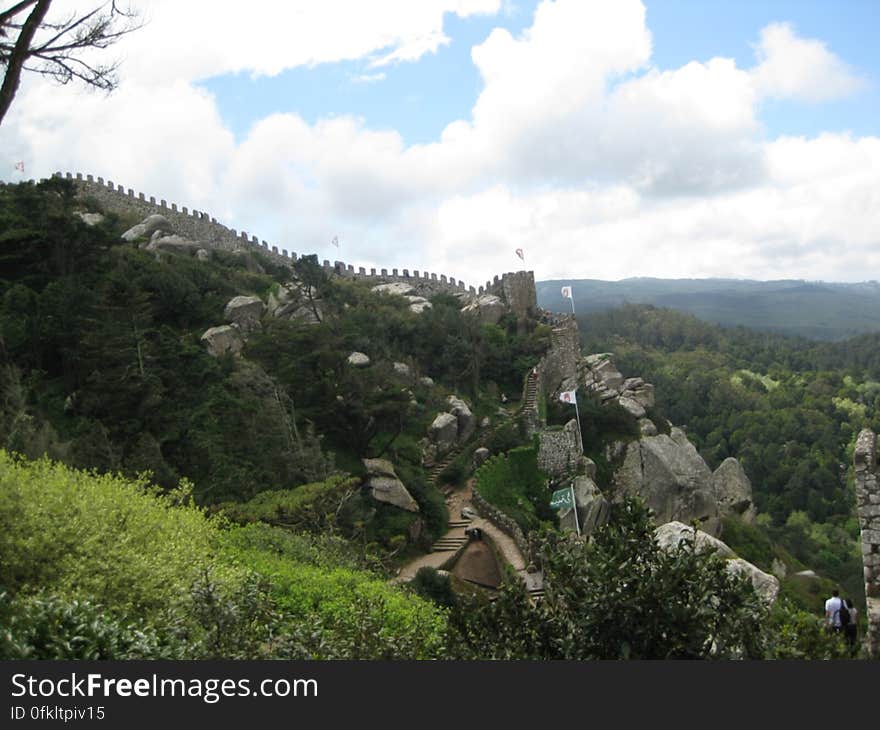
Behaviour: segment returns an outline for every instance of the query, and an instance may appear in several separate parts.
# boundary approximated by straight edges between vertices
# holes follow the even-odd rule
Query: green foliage
[[[538,546],[544,574],[545,598],[531,603],[519,578],[510,577],[493,603],[465,600],[450,614],[450,644],[452,653],[462,658],[521,659],[579,659],[759,658],[764,654],[762,627],[766,612],[747,580],[730,574],[719,557],[698,552],[691,539],[673,550],[662,550],[657,543],[647,508],[630,499],[616,505],[609,523],[597,531],[589,543],[568,535],[543,533]]]
[[[527,444],[527,440],[524,433],[520,422],[514,420],[510,420],[497,426],[485,446],[493,453],[497,454],[506,452],[517,447]]]
[[[172,496],[159,497],[149,492],[146,480],[129,481],[115,476],[76,471],[45,460],[27,463],[0,452],[0,523],[6,527],[0,534],[0,584],[14,593],[28,586],[73,596],[86,596],[123,616],[157,617],[165,609],[185,603],[190,587],[203,569],[214,568],[219,581],[229,584],[236,582],[236,574],[213,563],[218,528],[192,505],[174,505]]]
[[[209,519],[192,504],[190,484],[162,497],[144,481],[77,471],[44,460],[31,463],[0,453],[0,522],[8,527],[0,535],[0,584],[6,589],[0,601],[0,651],[4,658],[258,658],[284,656],[278,635],[309,636],[318,631],[322,641],[315,654],[338,657],[381,656],[435,657],[441,650],[445,621],[443,614],[424,601],[390,585],[363,568],[372,561],[336,537],[296,535],[260,524],[226,530],[218,519]],[[352,640],[368,627],[376,635],[361,648],[353,647]],[[359,614],[367,606],[369,617]]]
[[[728,517],[723,520],[722,535],[724,542],[740,557],[753,564],[766,572],[770,572],[774,557],[776,557],[773,544],[770,538],[763,529],[756,525],[749,525],[738,518]]]
[[[777,659],[797,659],[826,660],[851,658],[851,654],[842,635],[829,631],[826,621],[815,614],[797,608],[782,598],[773,607],[767,633],[768,640],[767,653],[768,658]]]
[[[877,426],[876,360],[869,352],[871,337],[830,345],[737,329],[724,329],[673,311],[643,306],[626,306],[621,309],[581,318],[581,329],[589,351],[615,351],[615,361],[622,372],[637,373],[655,385],[658,412],[687,427],[688,435],[713,470],[728,456],[737,457],[751,480],[756,507],[772,519],[767,536],[803,565],[835,579],[854,593],[862,578],[854,535],[846,528],[854,516],[853,491],[847,471],[852,461],[851,445],[862,426]],[[810,525],[787,524],[793,513],[804,513]]]
[[[231,532],[226,548],[226,555],[270,582],[273,600],[288,618],[292,631],[316,632],[326,640],[330,637],[346,648],[335,647],[329,656],[322,653],[316,644],[308,644],[307,650],[315,652],[315,658],[383,658],[383,651],[394,653],[389,645],[399,641],[406,642],[407,651],[413,651],[406,658],[432,658],[440,651],[445,624],[443,615],[426,601],[407,594],[366,573],[342,566],[324,567],[297,561],[300,551],[285,541],[276,541],[271,550],[265,549],[265,535],[251,528]],[[352,636],[362,636],[366,626],[377,634],[360,649],[350,643]],[[294,650],[278,648],[279,655],[289,659],[298,656]]]
[[[448,608],[457,604],[457,598],[450,579],[448,575],[441,575],[436,569],[427,566],[419,569],[415,577],[410,584],[410,588],[419,595],[432,601],[437,605]]]
[[[133,623],[126,624],[88,600],[71,599],[44,593],[11,599],[7,593],[0,594],[0,660],[113,660],[155,658],[160,656],[158,636],[150,629],[142,630]]]
[[[555,514],[549,506],[549,493],[547,487],[547,476],[537,466],[537,446],[523,446],[491,457],[475,472],[475,488],[483,498],[513,518],[525,532],[536,529],[542,521],[551,521],[555,519]]]
[[[245,503],[225,503],[219,506],[225,515],[237,522],[246,523],[259,521],[297,531],[317,533],[333,529],[336,525],[338,515],[347,500],[353,496],[360,484],[360,479],[341,476],[335,476],[321,482],[302,485],[291,490],[276,490],[261,492]]]

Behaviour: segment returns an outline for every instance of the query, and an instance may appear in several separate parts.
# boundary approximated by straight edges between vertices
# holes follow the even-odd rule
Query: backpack
[[[839,611],[839,618],[841,627],[847,627],[851,622],[851,616],[845,602],[841,598],[841,603]]]

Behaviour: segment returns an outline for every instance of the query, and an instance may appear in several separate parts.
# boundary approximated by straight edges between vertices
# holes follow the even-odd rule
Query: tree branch
[[[28,56],[31,43],[49,8],[51,0],[38,0],[24,24],[13,49],[7,61],[7,65],[3,83],[0,87],[0,124],[4,118],[19,87],[22,69]]]
[[[4,35],[3,26],[9,24],[9,20],[20,13],[26,8],[36,3],[38,0],[23,0],[7,10],[0,12],[0,35]]]

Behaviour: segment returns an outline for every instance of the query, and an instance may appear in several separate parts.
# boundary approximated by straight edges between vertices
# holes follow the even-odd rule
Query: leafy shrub
[[[161,496],[150,490],[145,480],[128,480],[120,477],[79,471],[45,460],[30,462],[13,458],[0,450],[0,535],[0,582],[13,594],[25,587],[36,587],[71,597],[86,597],[120,617],[157,618],[164,610],[187,603],[190,588],[203,569],[212,568],[221,584],[234,585],[242,576],[215,562],[218,527],[191,504],[177,504],[174,496]]]
[[[698,552],[691,539],[672,551],[659,548],[647,507],[628,498],[614,508],[611,521],[597,531],[589,543],[570,535],[546,532],[537,541],[544,574],[545,597],[537,603],[531,601],[520,578],[513,576],[503,586],[495,603],[463,598],[450,614],[450,650],[455,657],[478,659],[543,659],[760,658],[765,652],[762,630],[766,612],[747,579],[730,574],[719,557]]]
[[[293,641],[287,649],[275,647],[284,658],[303,657],[296,652],[314,652],[314,658],[383,658],[386,652],[399,656],[392,648],[404,642],[409,659],[436,657],[442,648],[446,620],[441,611],[425,600],[406,593],[365,572],[345,567],[321,567],[292,560],[297,550],[284,541],[276,541],[272,550],[265,550],[265,533],[249,527],[230,533],[225,553],[238,564],[268,580],[271,585],[271,596],[279,611],[284,614],[285,634],[298,632],[301,642]],[[360,649],[352,644],[353,637],[363,637],[367,628],[375,634]],[[323,642],[334,644],[331,653],[326,655],[319,649]],[[311,643],[308,636],[321,638]]]
[[[263,491],[245,503],[226,503],[221,506],[223,513],[236,522],[245,523],[260,521],[297,530],[318,533],[335,527],[337,516],[343,504],[356,493],[360,485],[360,479],[337,475],[323,481],[299,486],[293,489]]]
[[[547,489],[547,476],[538,468],[537,457],[537,446],[515,448],[504,454],[497,454],[486,461],[475,473],[475,487],[482,497],[514,519],[525,532],[537,528],[542,520],[552,521],[555,516],[549,505],[550,494]]]
[[[442,575],[434,568],[427,566],[419,569],[415,577],[410,584],[411,589],[421,596],[432,601],[439,606],[451,607],[457,603],[457,598],[450,579],[447,575]]]
[[[158,636],[150,628],[142,629],[131,623],[125,623],[88,600],[72,599],[45,593],[13,598],[4,593],[0,597],[0,660],[110,660],[156,658],[160,657]]]

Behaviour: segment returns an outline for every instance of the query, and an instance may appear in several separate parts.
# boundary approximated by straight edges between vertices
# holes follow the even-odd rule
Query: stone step
[[[434,552],[453,552],[461,548],[464,543],[459,543],[455,544],[436,544],[432,546],[431,551]]]

